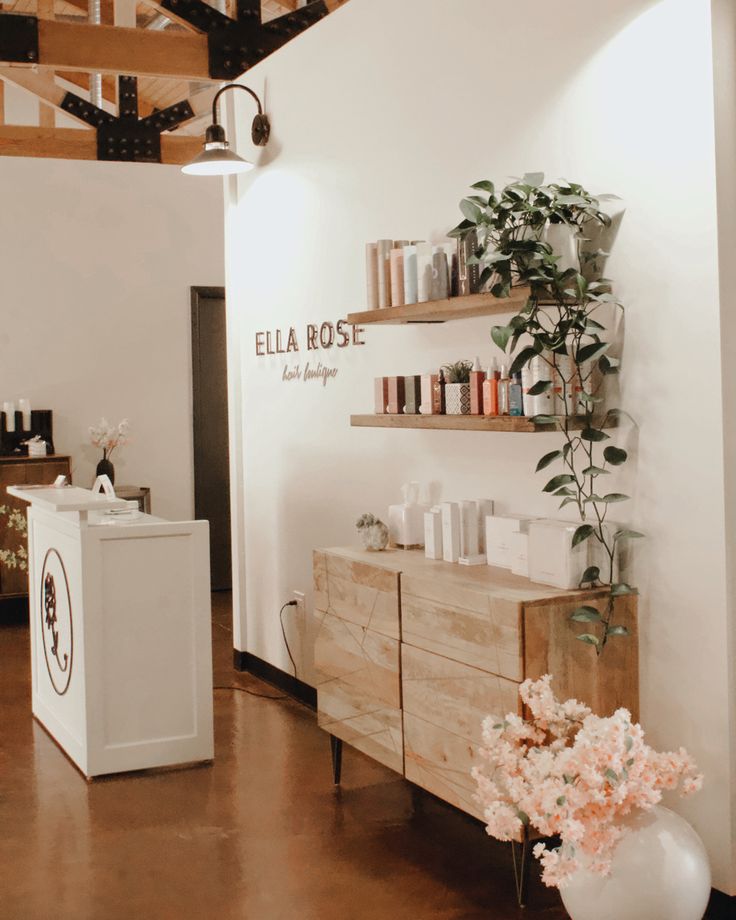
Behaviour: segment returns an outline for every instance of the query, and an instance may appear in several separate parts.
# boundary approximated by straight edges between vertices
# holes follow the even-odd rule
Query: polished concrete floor
[[[510,918],[565,918],[557,893],[532,880],[529,907],[516,908],[508,847],[487,838],[480,826],[434,800],[412,797],[409,786],[394,774],[346,748],[341,790],[332,787],[328,743],[310,710],[289,699],[266,699],[235,690],[215,690],[215,762],[211,767],[123,776],[87,783],[31,717],[27,627],[0,623],[0,919],[5,920],[175,920],[288,920],[506,920]],[[218,595],[213,623],[216,686],[236,686],[274,698],[279,692],[249,676],[233,673],[228,596]]]

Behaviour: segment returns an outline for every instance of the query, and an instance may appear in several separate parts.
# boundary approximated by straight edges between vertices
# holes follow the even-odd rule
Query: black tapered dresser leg
[[[330,736],[333,776],[334,785],[339,785],[341,780],[343,741],[330,734]]]

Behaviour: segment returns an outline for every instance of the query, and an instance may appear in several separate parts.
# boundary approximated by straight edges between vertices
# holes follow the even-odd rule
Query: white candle
[[[6,416],[6,432],[15,432],[15,405],[11,402],[3,402],[3,410]]]
[[[18,408],[22,413],[23,419],[22,423],[23,431],[31,431],[31,406],[30,401],[26,398],[20,398],[18,402]]]

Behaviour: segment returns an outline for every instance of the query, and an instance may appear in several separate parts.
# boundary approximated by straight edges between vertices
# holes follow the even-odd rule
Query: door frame
[[[231,370],[230,335],[226,293],[225,288],[220,286],[190,286],[190,319],[191,327],[190,350],[192,365],[192,505],[196,512],[196,453],[195,442],[196,420],[196,407],[199,402],[198,396],[201,383],[199,376],[194,373],[195,345],[198,338],[197,319],[202,302],[209,299],[223,301],[225,306],[227,347],[226,364],[228,400],[228,477],[230,484],[230,530],[231,552],[231,591],[235,591],[236,574],[234,569],[236,557],[234,542],[233,496],[232,498],[233,480],[232,460],[234,445],[232,432],[233,416],[232,408],[230,404],[232,387]]]

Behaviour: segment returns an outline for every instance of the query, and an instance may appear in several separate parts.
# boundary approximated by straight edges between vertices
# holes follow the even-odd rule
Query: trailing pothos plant
[[[566,182],[545,184],[543,174],[528,174],[497,192],[492,181],[475,182],[473,193],[459,204],[465,219],[449,234],[455,238],[477,233],[477,251],[470,261],[483,267],[479,279],[497,298],[509,297],[513,286],[528,285],[529,296],[523,308],[504,326],[492,327],[492,339],[503,351],[516,352],[509,373],[521,371],[533,358],[542,358],[547,370],[528,392],[534,397],[556,389],[564,411],[562,415],[537,415],[531,419],[539,425],[554,426],[563,435],[561,447],[544,455],[537,464],[537,472],[557,465],[559,469],[542,488],[560,499],[560,508],[575,504],[581,522],[573,535],[573,547],[590,540],[599,544],[603,563],[586,568],[580,587],[608,588],[602,609],[587,604],[576,609],[570,618],[589,627],[576,638],[595,647],[599,656],[611,637],[628,635],[626,627],[615,622],[616,598],[638,593],[635,587],[617,579],[617,551],[622,540],[643,536],[635,531],[606,526],[610,507],[630,499],[626,494],[605,490],[605,477],[627,461],[627,452],[614,444],[607,430],[625,413],[615,408],[603,409],[602,383],[607,376],[619,373],[618,361],[608,354],[607,329],[599,319],[603,305],[624,310],[610,290],[610,282],[582,268],[559,269],[559,258],[546,240],[549,224],[565,224],[583,243],[591,226],[610,223],[607,215],[600,210],[599,201],[578,184]],[[597,250],[583,255],[590,265],[607,254]]]

